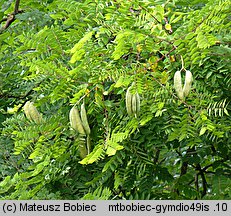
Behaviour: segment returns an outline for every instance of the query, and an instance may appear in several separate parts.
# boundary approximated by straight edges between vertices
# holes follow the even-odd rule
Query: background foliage
[[[175,0],[164,1],[138,0],[125,1],[121,0],[60,0],[18,1],[0,0],[0,170],[0,199],[229,199],[231,195],[231,180],[230,157],[231,153],[230,96],[231,89],[230,56],[230,10],[231,4],[229,0],[193,0],[189,1]],[[92,151],[85,159],[80,158],[78,149],[80,142],[79,135],[71,129],[68,116],[72,105],[80,106],[84,100],[86,106],[91,132]],[[182,68],[182,62],[184,67],[192,72],[194,78],[191,92],[184,102],[179,100],[173,88],[173,78],[175,71]],[[137,118],[128,116],[125,107],[125,92],[132,82],[136,82],[136,88],[141,97],[141,112]],[[32,123],[25,117],[22,107],[28,100],[33,102],[45,120],[40,124]]]

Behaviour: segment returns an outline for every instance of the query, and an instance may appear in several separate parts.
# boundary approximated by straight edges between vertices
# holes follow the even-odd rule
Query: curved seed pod
[[[128,115],[132,115],[132,96],[130,92],[130,88],[131,88],[130,86],[127,90],[126,95],[126,107]]]
[[[91,143],[90,136],[88,134],[87,138],[87,142],[86,140],[87,144],[87,153],[90,154],[91,149],[91,145],[90,141]]]
[[[81,105],[81,112],[80,110],[81,117],[82,125],[87,135],[91,134],[90,133],[90,128],[88,123],[87,116],[84,103]]]
[[[28,107],[29,111],[29,114],[32,119],[35,123],[39,123],[38,124],[42,122],[42,117],[41,115],[33,104],[33,102],[31,102]]]
[[[193,80],[192,73],[188,70],[186,70],[185,79],[184,87],[183,88],[183,92],[185,97],[188,96],[189,92],[190,92],[191,86]]]
[[[83,128],[82,123],[80,118],[78,109],[76,107],[72,107],[72,109],[70,111],[69,116],[71,127],[77,131],[81,134],[85,134],[85,132]]]
[[[136,109],[137,115],[140,111],[140,97],[138,93],[135,94],[136,98]]]
[[[28,120],[32,121],[32,119],[30,115],[29,106],[31,102],[29,101],[27,101],[24,106],[23,109],[26,116]]]
[[[182,100],[184,99],[184,95],[182,87],[181,74],[181,72],[180,71],[176,71],[174,75],[174,87],[177,94],[180,99]]]
[[[136,96],[134,93],[132,96],[132,113],[135,114],[137,113],[137,108],[136,110],[137,107]]]
[[[80,136],[79,139],[79,146],[78,147],[81,159],[85,158],[87,156],[88,152],[85,144],[86,142],[86,140],[84,136]]]

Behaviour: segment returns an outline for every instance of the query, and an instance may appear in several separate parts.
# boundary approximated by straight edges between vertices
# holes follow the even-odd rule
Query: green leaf
[[[75,53],[82,49],[84,47],[85,43],[91,39],[94,32],[95,31],[91,31],[87,33],[86,33],[83,38],[82,37],[76,45],[75,43],[75,45],[70,51],[71,53]]]
[[[88,32],[81,40],[80,38],[79,42],[69,51],[73,54],[71,58],[70,63],[75,63],[77,61],[81,60],[86,51],[86,48],[87,44],[86,46],[87,41],[89,41],[91,39],[94,32],[95,31],[90,31],[92,32]]]
[[[106,154],[109,156],[115,155],[118,150],[122,150],[124,147],[118,144],[117,143],[110,140],[107,141]]]
[[[208,127],[202,127],[200,131],[199,136],[201,136],[206,132],[207,128]]]
[[[97,145],[90,154],[85,157],[87,158],[85,158],[79,162],[80,164],[84,165],[91,164],[97,161],[101,158],[103,153],[104,153],[103,145]]]

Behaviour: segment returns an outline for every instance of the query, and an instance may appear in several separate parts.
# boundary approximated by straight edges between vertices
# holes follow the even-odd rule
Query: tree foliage
[[[230,10],[231,4],[229,0],[195,0],[191,1],[173,0],[169,1],[133,0],[129,1],[117,0],[66,0],[12,1],[0,0],[1,11],[0,16],[0,149],[0,199],[227,199],[231,197],[231,179],[230,158],[231,154],[230,97],[231,88],[230,59]],[[91,153],[81,159],[79,149],[86,138],[71,128],[69,121],[69,111],[74,105],[79,109],[84,101],[91,130],[90,137]],[[173,87],[174,72],[182,68],[189,70],[193,73],[193,85],[189,96],[183,101],[178,98]],[[125,103],[126,90],[133,83],[141,98],[141,111],[137,117],[127,115]],[[39,123],[28,120],[23,111],[23,107],[27,101],[33,102],[42,116],[43,121]]]

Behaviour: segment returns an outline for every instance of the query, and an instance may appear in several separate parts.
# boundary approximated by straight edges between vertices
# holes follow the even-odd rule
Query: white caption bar
[[[93,216],[97,215],[122,216],[130,215],[135,216],[152,216],[156,215],[163,216],[161,215],[170,216],[179,216],[183,215],[190,216],[190,215],[197,216],[231,216],[231,200],[215,200],[211,201],[205,200],[206,201],[198,200],[193,201],[175,200],[151,200],[121,201],[120,200],[106,201],[68,200],[58,201],[44,200],[40,200],[36,201],[30,200],[26,201],[0,200],[0,216],[6,215],[25,216],[23,215],[38,216],[69,215]]]

